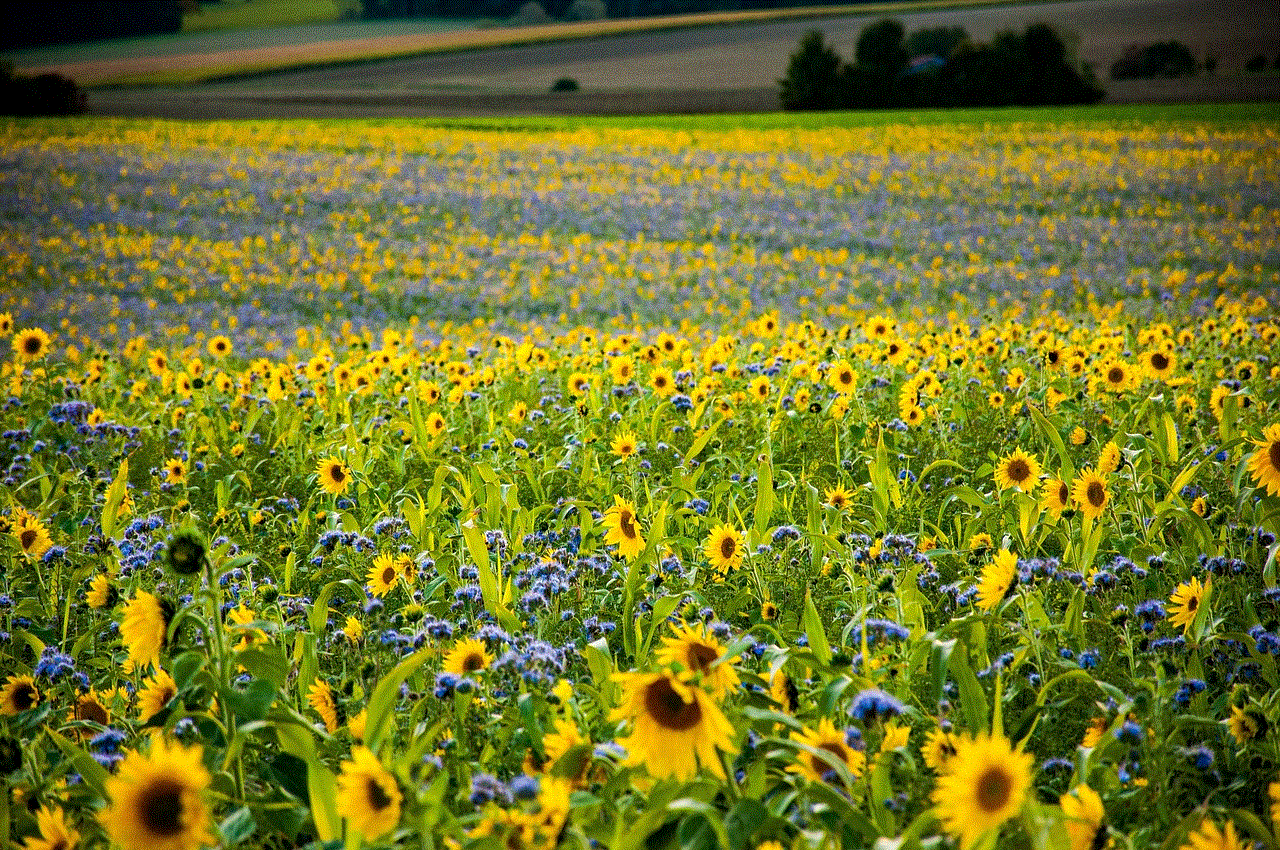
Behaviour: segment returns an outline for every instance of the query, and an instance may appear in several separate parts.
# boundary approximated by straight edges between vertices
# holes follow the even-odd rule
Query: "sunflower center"
[[[1064,482],[1060,482],[1058,488],[1058,499],[1064,504],[1068,503],[1070,496],[1070,491],[1068,485]]]
[[[1124,371],[1118,367],[1114,367],[1108,371],[1108,381],[1113,384],[1118,384],[1122,382],[1124,378]]]
[[[629,511],[622,511],[619,515],[619,529],[624,537],[628,539],[633,539],[637,536],[633,518]]]
[[[695,727],[702,721],[702,710],[696,699],[687,703],[665,677],[657,680],[646,689],[644,702],[646,713],[663,728],[676,731],[684,731]]]
[[[1193,595],[1189,597],[1186,603],[1186,609],[1188,613],[1193,613],[1197,611],[1199,601],[1198,597]]]
[[[1280,471],[1280,440],[1273,440],[1270,444],[1268,450],[1268,459],[1273,470]]]
[[[1016,458],[1009,463],[1008,470],[1008,477],[1015,482],[1021,483],[1030,477],[1030,468],[1026,461],[1020,458]]]
[[[368,777],[366,787],[369,805],[374,810],[379,812],[391,805],[392,801],[390,797],[373,777]]]
[[[104,726],[108,724],[109,718],[105,708],[93,699],[86,698],[77,701],[75,715],[77,720],[87,720]]]
[[[38,531],[33,528],[24,528],[20,534],[19,538],[22,548],[26,551],[30,550],[34,544],[38,536]]]
[[[1104,486],[1100,482],[1094,481],[1090,482],[1086,490],[1086,497],[1091,506],[1096,508],[1100,508],[1105,504],[1106,498],[1106,494]]]
[[[396,579],[396,573],[393,566],[388,566],[382,571],[381,578],[383,583],[389,585]]]
[[[737,544],[733,537],[725,536],[721,541],[719,549],[722,558],[729,559],[733,557],[736,551]]]
[[[462,665],[463,670],[468,673],[483,669],[485,665],[483,656],[479,653],[473,651],[464,658]]]
[[[165,838],[180,834],[184,830],[183,819],[184,808],[182,798],[183,786],[173,779],[163,778],[148,785],[138,799],[140,819],[146,830],[154,836]]]
[[[16,687],[12,694],[12,701],[14,706],[20,711],[25,711],[35,706],[37,702],[37,691],[33,685],[26,683],[22,683]]]
[[[839,382],[846,385],[852,383],[853,377],[851,371],[845,370],[840,372],[839,377]]]
[[[831,754],[840,762],[845,762],[847,758],[845,749],[836,743],[826,742],[818,745],[815,749]],[[824,773],[832,772],[830,766],[815,759],[815,767],[819,773]]]
[[[985,813],[995,813],[1001,811],[1009,802],[1012,790],[1012,782],[1010,776],[998,766],[993,766],[984,771],[978,778],[976,785],[976,798],[979,808]]]
[[[1169,364],[1169,358],[1163,352],[1158,352],[1153,354],[1150,361],[1153,367],[1158,370],[1163,370],[1167,368]]]
[[[687,660],[691,669],[703,674],[707,672],[719,656],[718,652],[712,647],[705,644],[696,643],[689,646],[687,654]]]
[[[42,350],[42,340],[38,337],[33,335],[27,337],[23,342],[23,346],[24,352],[28,355],[36,355]]]
[[[330,478],[336,483],[342,483],[345,479],[345,474],[343,470],[340,466],[334,465],[330,470]]]
[[[667,383],[665,376],[658,375],[654,379],[654,387],[661,389],[666,387]]]

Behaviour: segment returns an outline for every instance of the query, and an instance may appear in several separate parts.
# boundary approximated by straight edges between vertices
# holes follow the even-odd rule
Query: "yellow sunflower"
[[[857,384],[857,373],[847,361],[841,360],[831,365],[827,374],[828,382],[833,389],[840,393],[848,394],[853,392]]]
[[[704,553],[716,573],[722,576],[742,565],[744,544],[741,534],[728,524],[721,524],[711,530],[704,545]]]
[[[342,460],[332,457],[320,460],[317,466],[317,473],[319,477],[319,483],[323,490],[333,495],[339,495],[346,490],[350,482],[350,472]]]
[[[91,689],[87,693],[81,694],[76,697],[70,719],[77,721],[88,721],[103,726],[109,725],[111,717],[110,712],[105,703],[109,701],[107,695]]]
[[[1042,509],[1057,518],[1071,503],[1071,490],[1067,483],[1059,479],[1049,479],[1044,482],[1043,487],[1044,494],[1041,503]]]
[[[842,485],[837,485],[824,489],[824,496],[825,502],[839,510],[843,510],[849,506],[853,499],[853,493]]]
[[[714,700],[704,689],[688,681],[690,674],[661,671],[654,673],[616,673],[613,678],[622,686],[621,702],[610,717],[615,721],[626,721],[632,724],[632,734],[617,741],[628,753],[626,764],[643,765],[650,775],[660,778],[671,777],[684,781],[695,776],[700,765],[720,779],[725,779],[718,751],[733,752],[734,729]]]
[[[782,669],[778,669],[770,677],[769,695],[773,701],[779,705],[785,713],[792,714],[796,713],[799,707],[799,690],[793,681]]]
[[[1022,810],[1031,781],[1032,754],[1015,751],[1003,736],[992,737],[983,732],[975,739],[961,741],[947,771],[939,779],[932,796],[937,816],[946,832],[958,838],[963,850],[970,848],[984,835],[1018,814]]]
[[[27,837],[22,844],[23,850],[73,850],[80,843],[80,835],[68,821],[64,812],[60,809],[46,805],[38,809],[35,814],[39,835]]]
[[[1163,380],[1167,378],[1176,370],[1176,358],[1172,351],[1161,349],[1153,349],[1142,353],[1141,362],[1147,375],[1151,378],[1158,380]]]
[[[626,458],[630,457],[636,453],[638,449],[638,444],[634,433],[627,431],[622,431],[615,436],[611,443],[611,448],[612,452],[622,458]]]
[[[977,607],[984,612],[992,611],[1012,589],[1016,581],[1017,569],[1017,557],[1008,550],[1001,549],[992,561],[983,568],[977,594]]]
[[[1105,811],[1099,794],[1087,785],[1081,784],[1069,793],[1061,796],[1059,801],[1072,850],[1102,850],[1110,845],[1107,829],[1104,823]]]
[[[957,752],[957,748],[961,739],[952,733],[944,730],[940,727],[935,727],[928,735],[921,749],[921,753],[926,765],[936,772],[942,773],[946,771]]]
[[[0,692],[0,716],[12,716],[35,707],[40,703],[40,694],[32,677],[27,675],[9,677]]]
[[[38,518],[29,514],[24,514],[12,529],[11,534],[18,542],[24,554],[32,558],[41,558],[52,546],[52,540],[48,531]]]
[[[162,669],[157,669],[153,676],[148,679],[144,684],[138,695],[139,718],[146,721],[162,711],[177,694],[177,688],[176,684],[170,675]]]
[[[1259,738],[1266,734],[1269,729],[1269,725],[1265,716],[1260,710],[1251,706],[1243,707],[1233,705],[1227,722],[1230,732],[1240,745],[1252,740]]]
[[[677,383],[671,370],[665,367],[657,367],[651,373],[648,380],[648,385],[655,395],[662,399],[674,394]]]
[[[1035,487],[1038,482],[1041,467],[1035,457],[1024,452],[1020,449],[1016,449],[1001,460],[996,467],[994,475],[997,486],[1001,489],[1017,488],[1022,491],[1029,491]]]
[[[207,349],[210,354],[218,358],[224,357],[230,354],[233,349],[230,339],[224,335],[216,335],[209,339],[207,345]]]
[[[1188,834],[1186,841],[1181,846],[1181,850],[1246,850],[1249,844],[1237,836],[1232,822],[1228,821],[1223,829],[1219,829],[1214,822],[1206,818],[1195,831]]]
[[[38,360],[47,354],[51,343],[49,334],[41,328],[29,328],[18,331],[11,340],[11,346],[16,358],[21,362],[28,363]]]
[[[844,766],[852,778],[860,777],[865,769],[866,759],[863,752],[848,745],[844,729],[837,729],[829,718],[822,717],[816,730],[805,727],[801,732],[794,735],[794,741],[832,757],[835,762]],[[801,774],[813,782],[832,782],[840,778],[836,769],[825,759],[806,750],[802,750],[796,754],[796,761],[786,767],[788,771]]]
[[[110,577],[104,573],[99,573],[91,580],[89,589],[86,598],[87,603],[94,608],[105,608],[112,607],[118,599],[118,593]]]
[[[157,735],[152,740],[149,754],[131,751],[120,761],[116,774],[106,778],[106,791],[111,805],[97,815],[111,840],[125,850],[195,850],[216,843],[203,793],[210,783],[210,775],[202,762],[202,749],[198,745],[188,748]]]
[[[576,397],[581,397],[586,395],[589,391],[591,387],[591,376],[583,372],[575,372],[570,374],[567,384],[570,393]]]
[[[1106,477],[1090,469],[1084,469],[1075,480],[1072,491],[1073,499],[1083,514],[1091,519],[1100,518],[1109,500],[1108,482]]]
[[[163,470],[165,483],[174,484],[178,484],[185,483],[187,476],[187,466],[185,462],[177,458],[171,458],[164,463]]]
[[[604,519],[606,530],[605,543],[619,546],[619,555],[627,559],[633,559],[644,550],[645,542],[642,536],[634,505],[615,494],[614,505],[605,512]]]
[[[349,825],[367,841],[372,841],[392,831],[399,823],[403,796],[395,777],[387,771],[368,748],[356,745],[352,752],[352,760],[343,763],[341,772],[337,779],[337,809],[339,814],[347,820]]]
[[[1254,442],[1259,448],[1249,456],[1248,467],[1257,486],[1265,489],[1269,495],[1275,496],[1280,495],[1280,423],[1275,423],[1268,426],[1263,433],[1263,440]]]
[[[1197,614],[1211,592],[1212,576],[1202,585],[1198,577],[1192,577],[1189,581],[1181,583],[1176,587],[1169,600],[1168,619],[1176,626],[1180,626],[1186,635],[1194,622]]]
[[[716,700],[722,699],[740,684],[739,677],[730,660],[723,657],[727,648],[709,632],[704,624],[696,623],[690,626],[675,626],[673,635],[663,638],[662,646],[657,652],[658,664],[665,666],[678,665],[695,674]]]
[[[367,581],[366,586],[370,594],[380,598],[385,596],[395,584],[399,576],[395,556],[390,553],[381,553],[376,556],[367,573]]]
[[[473,639],[464,639],[456,642],[454,646],[445,656],[443,664],[444,671],[461,676],[466,676],[487,669],[494,660],[494,656],[488,652],[485,644],[481,641]]]
[[[1107,475],[1119,469],[1123,457],[1119,448],[1114,441],[1109,441],[1100,452],[1097,467],[1097,471],[1103,475]]]
[[[160,653],[166,642],[170,614],[164,602],[146,591],[138,590],[130,601],[125,604],[119,631],[122,642],[128,650],[128,659],[136,666],[159,665]]]
[[[316,678],[308,690],[307,703],[322,718],[327,732],[331,734],[335,734],[340,726],[338,707],[329,684],[324,679]]]

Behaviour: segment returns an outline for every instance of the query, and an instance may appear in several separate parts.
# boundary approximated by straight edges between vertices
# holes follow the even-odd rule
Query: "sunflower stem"
[[[740,787],[727,754],[724,750],[717,748],[717,753],[726,777],[725,784],[731,799],[736,802],[741,799],[742,795]]]

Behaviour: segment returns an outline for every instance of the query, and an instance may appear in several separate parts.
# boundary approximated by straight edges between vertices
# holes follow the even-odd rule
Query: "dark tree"
[[[791,55],[785,78],[779,81],[781,106],[787,110],[817,110],[834,108],[838,105],[840,89],[839,75],[842,61],[833,48],[826,44],[823,34],[813,29],[802,39],[796,52]]]

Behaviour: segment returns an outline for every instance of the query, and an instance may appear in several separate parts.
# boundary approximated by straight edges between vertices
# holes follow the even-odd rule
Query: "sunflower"
[[[494,660],[494,656],[489,653],[483,641],[472,639],[464,639],[456,642],[454,646],[445,656],[443,666],[445,671],[460,676],[465,676],[487,669]]]
[[[761,604],[759,613],[761,621],[770,622],[776,620],[779,615],[779,607],[772,601],[767,599]]]
[[[1199,610],[1208,597],[1211,589],[1212,580],[1211,576],[1203,585],[1197,577],[1192,577],[1189,581],[1181,583],[1176,587],[1169,600],[1168,619],[1176,626],[1182,627],[1185,636],[1192,626]]]
[[[322,718],[327,732],[331,734],[336,733],[340,725],[338,707],[333,695],[332,689],[326,680],[316,678],[308,690],[307,703]]]
[[[12,333],[14,328],[14,320],[12,314],[7,312],[0,312],[0,335],[6,335]]]
[[[838,392],[849,394],[856,388],[857,380],[857,373],[847,361],[841,360],[831,365],[827,373],[830,386]]]
[[[33,708],[40,703],[40,694],[31,675],[11,676],[0,690],[0,715],[11,716]]]
[[[25,555],[32,558],[38,558],[44,555],[52,546],[52,540],[48,531],[39,519],[29,514],[24,514],[15,525],[10,533],[17,540]]]
[[[62,810],[49,806],[41,806],[35,814],[39,835],[27,837],[22,844],[23,850],[73,850],[80,843],[80,834],[71,826]]]
[[[777,669],[770,677],[769,695],[786,713],[793,714],[799,709],[799,692],[794,682],[782,669]]]
[[[90,607],[99,609],[112,607],[118,600],[119,595],[109,575],[100,572],[92,579],[86,596],[86,600]]]
[[[1270,798],[1270,815],[1272,823],[1274,829],[1280,830],[1280,781],[1274,781],[1268,785],[1268,794]]]
[[[16,357],[20,362],[29,363],[38,360],[47,354],[51,343],[50,336],[42,328],[28,328],[17,332],[11,341],[12,349]]]
[[[1029,491],[1035,487],[1040,474],[1040,466],[1035,457],[1024,452],[1020,449],[1015,449],[1012,453],[1001,459],[996,468],[994,473],[997,486],[1001,489],[1016,488],[1022,491]]]
[[[929,768],[940,773],[947,771],[956,754],[960,739],[952,733],[944,730],[940,727],[935,727],[928,735],[924,744],[921,749],[922,757]]]
[[[1060,798],[1060,804],[1070,843],[1071,850],[1101,850],[1110,844],[1107,828],[1104,823],[1105,810],[1098,793],[1087,785],[1082,784]]]
[[[217,842],[202,794],[212,780],[202,761],[202,749],[199,745],[188,748],[157,735],[153,737],[149,753],[145,755],[137,751],[128,752],[119,764],[116,774],[106,778],[106,790],[111,804],[97,816],[110,838],[124,850],[194,850]]]
[[[618,544],[620,555],[627,559],[633,559],[644,549],[645,544],[636,515],[635,505],[615,494],[615,504],[605,512],[604,519],[606,530],[605,544]]]
[[[1155,380],[1163,380],[1169,377],[1174,371],[1176,367],[1176,357],[1172,352],[1162,349],[1153,349],[1143,353],[1141,357],[1141,363],[1147,375]]]
[[[1022,809],[1031,780],[1032,754],[1012,750],[1008,740],[999,735],[992,737],[983,732],[975,739],[961,741],[947,771],[939,779],[932,796],[937,816],[946,832],[959,838],[962,849],[967,850],[982,836],[1019,813]]]
[[[157,669],[153,676],[148,679],[144,684],[138,695],[139,705],[139,717],[145,722],[160,713],[177,694],[177,688],[176,684],[170,675],[162,669]]]
[[[92,722],[102,726],[107,726],[110,722],[110,711],[105,703],[109,701],[108,693],[100,693],[91,689],[87,692],[76,697],[71,715],[71,720]]]
[[[1003,600],[1016,583],[1017,567],[1017,557],[1007,550],[1001,549],[992,561],[983,568],[977,594],[977,607],[984,612],[990,611]]]
[[[829,718],[822,717],[816,730],[806,727],[794,737],[795,742],[827,755],[838,764],[842,764],[853,779],[861,776],[867,764],[864,753],[849,746],[844,729],[837,729]],[[831,782],[841,778],[829,761],[812,752],[802,749],[796,756],[796,761],[786,767],[788,771],[801,774],[813,782]]]
[[[618,433],[611,443],[611,449],[613,453],[624,459],[632,456],[637,452],[638,446],[635,435],[630,431],[623,431]]]
[[[249,626],[259,618],[256,612],[246,606],[243,602],[235,608],[229,611],[227,615],[227,620],[230,626],[231,633],[241,638],[234,648],[234,651],[239,652],[246,650],[255,644],[266,640],[266,633],[260,629]]]
[[[1242,708],[1233,704],[1227,724],[1232,736],[1242,745],[1250,741],[1261,737],[1267,733],[1269,725],[1264,714],[1256,708],[1251,706]]]
[[[824,489],[824,497],[826,504],[830,505],[839,510],[843,510],[849,506],[853,499],[853,493],[842,485],[838,485]]]
[[[723,780],[724,774],[717,751],[733,751],[734,729],[710,695],[703,688],[688,681],[690,674],[661,671],[654,673],[616,673],[613,678],[623,687],[621,702],[611,716],[612,720],[632,722],[632,733],[617,742],[628,751],[626,764],[643,765],[650,775],[660,778],[673,777],[682,781],[690,779],[697,773],[699,764]]]
[[[185,483],[188,472],[186,463],[182,460],[178,458],[173,458],[166,461],[163,467],[164,482],[170,484],[178,484]]]
[[[229,355],[232,351],[233,347],[230,339],[224,335],[217,335],[209,339],[207,345],[207,349],[210,354],[216,357],[221,358]]]
[[[1073,485],[1072,494],[1073,499],[1079,507],[1083,514],[1091,519],[1096,519],[1100,517],[1109,501],[1109,493],[1107,487],[1107,477],[1089,469],[1084,469],[1076,479]]]
[[[1114,441],[1108,441],[1104,446],[1100,452],[1097,467],[1097,471],[1103,475],[1108,475],[1119,468],[1123,459],[1120,449]]]
[[[1268,494],[1274,496],[1280,495],[1280,423],[1275,423],[1268,426],[1263,433],[1263,440],[1254,442],[1259,448],[1249,456],[1247,465],[1257,486],[1265,488]]]
[[[616,386],[625,386],[629,384],[635,376],[635,367],[634,363],[630,358],[624,357],[615,357],[610,364],[610,374],[611,382]]]
[[[367,841],[373,841],[394,829],[399,823],[403,796],[394,776],[387,771],[369,749],[363,746],[355,746],[352,752],[352,760],[343,763],[338,779],[337,812],[348,821],[349,825]]]
[[[447,429],[447,422],[441,414],[437,412],[433,412],[427,416],[426,427],[432,438],[440,437]]]
[[[714,571],[722,576],[742,565],[744,541],[739,532],[727,524],[721,524],[711,530],[704,545],[704,552]]]
[[[342,461],[334,457],[329,457],[319,461],[316,468],[320,485],[325,491],[333,495],[339,495],[346,490],[350,482],[350,472]]]
[[[648,380],[648,385],[655,395],[661,398],[667,398],[675,392],[676,384],[674,376],[670,369],[663,367],[657,367],[651,373]]]
[[[772,391],[772,387],[769,381],[768,377],[762,375],[754,379],[750,384],[748,390],[749,395],[759,401],[763,401],[767,399]]]
[[[1180,850],[1245,850],[1250,845],[1237,837],[1233,823],[1229,820],[1221,831],[1214,822],[1206,818],[1195,831],[1189,833],[1185,843],[1181,845]]]
[[[1069,440],[1073,446],[1082,446],[1088,444],[1092,439],[1090,433],[1081,426],[1075,426],[1069,435]]]
[[[1044,494],[1041,503],[1043,509],[1055,517],[1059,516],[1071,503],[1071,490],[1067,483],[1059,479],[1047,479],[1043,485]]]
[[[128,658],[135,666],[158,665],[161,651],[166,641],[169,621],[172,615],[168,603],[143,590],[138,590],[130,601],[125,604],[119,631],[123,644],[128,648]]]
[[[591,385],[591,376],[583,372],[574,372],[569,376],[567,384],[569,391],[573,396],[578,397],[584,396],[589,392]]]
[[[724,657],[726,648],[709,632],[704,624],[696,623],[691,626],[674,626],[674,635],[666,637],[657,653],[658,663],[664,666],[678,665],[695,674],[715,699],[722,699],[739,685],[739,677],[731,662]]]
[[[385,596],[395,584],[398,577],[397,567],[395,557],[390,553],[381,553],[376,556],[367,573],[367,588],[370,594],[380,598]]]

